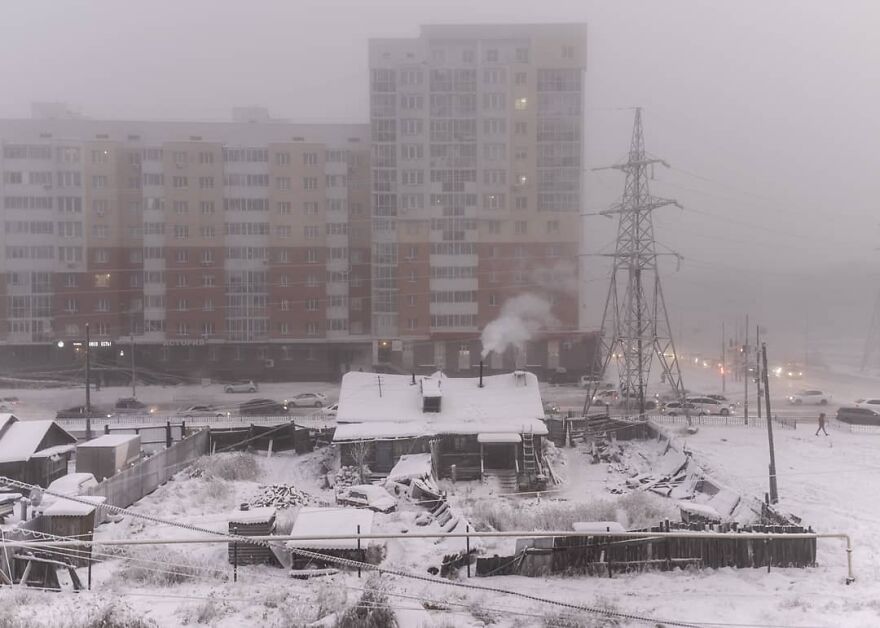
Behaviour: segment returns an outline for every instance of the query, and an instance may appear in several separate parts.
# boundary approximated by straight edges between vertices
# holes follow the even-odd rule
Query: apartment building
[[[586,61],[586,27],[582,24],[424,26],[416,39],[371,39],[369,47],[373,214],[372,314],[375,336],[374,361],[395,363],[404,369],[440,368],[449,371],[472,371],[480,361],[479,332],[502,312],[505,302],[526,292],[550,302],[555,323],[523,352],[490,355],[488,368],[503,369],[514,366],[587,368],[595,337],[574,333],[578,328],[578,257],[581,235],[584,76]]]
[[[225,123],[185,122],[124,122],[80,118],[43,106],[32,119],[0,120],[0,213],[3,222],[0,237],[0,364],[4,370],[77,363],[71,341],[83,341],[87,322],[93,346],[97,344],[97,376],[118,374],[133,343],[142,375],[166,373],[232,378],[275,379],[332,377],[355,365],[371,364],[370,152],[368,125],[301,125],[271,120],[262,109],[236,110],[236,121]]]

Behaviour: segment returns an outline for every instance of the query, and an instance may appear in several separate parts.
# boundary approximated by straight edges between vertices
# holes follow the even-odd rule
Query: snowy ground
[[[607,606],[618,610],[699,625],[880,626],[880,542],[873,531],[880,529],[880,502],[876,487],[880,474],[880,435],[848,433],[832,429],[829,437],[815,435],[803,424],[797,431],[777,430],[775,434],[781,508],[796,514],[817,531],[853,534],[856,583],[845,586],[846,558],[840,540],[819,541],[816,569],[735,570],[731,569],[621,575],[613,578],[547,578],[503,577],[472,579],[468,583],[505,588],[566,602]],[[94,569],[94,592],[82,595],[0,591],[0,626],[15,626],[13,614],[22,619],[18,626],[80,626],[68,620],[106,610],[109,602],[128,605],[134,615],[153,619],[159,627],[202,624],[230,627],[245,625],[288,626],[315,619],[323,613],[355,603],[366,581],[351,573],[309,583],[287,579],[281,569],[270,567],[241,567],[238,582],[233,584],[223,545],[178,545],[172,553],[138,554],[140,560],[198,565],[204,569],[195,581],[167,586],[121,578],[122,560],[115,559]],[[331,499],[319,473],[322,451],[302,457],[283,454],[260,460],[261,474],[256,481],[212,482],[180,476],[140,502],[134,509],[213,529],[225,529],[227,512],[256,493],[259,483],[290,482],[320,499]],[[402,627],[483,626],[489,618],[502,627],[546,626],[544,616],[558,614],[551,607],[519,598],[446,587],[385,576]],[[720,481],[744,493],[759,496],[766,491],[768,454],[765,431],[740,427],[703,427],[684,441],[698,462]],[[557,494],[542,497],[542,502],[585,503],[613,499],[608,489],[620,485],[622,477],[609,471],[607,465],[591,465],[582,450],[562,449],[557,467],[567,481]],[[436,547],[432,541],[403,540],[389,542],[386,564],[421,574],[451,547]],[[13,391],[22,400],[15,413],[41,419],[48,411],[80,402],[81,390],[63,389],[44,391]],[[251,398],[198,387],[145,387],[139,395],[150,402],[177,404]],[[824,372],[792,385],[826,388],[837,396],[854,397],[880,388],[880,379]],[[499,497],[491,486],[460,482],[452,502],[465,510],[502,499],[523,511],[542,508],[535,499]],[[143,525],[131,518],[99,528],[98,538],[185,536],[185,531],[157,525]],[[256,396],[276,397],[316,389],[335,398],[334,386],[309,383],[264,386]],[[405,506],[399,514],[378,517],[380,530],[413,530],[418,506]],[[575,407],[583,403],[582,392],[574,387],[545,387],[546,400]],[[720,393],[720,383],[711,374],[687,373],[690,388]],[[125,394],[125,388],[100,390],[96,400],[106,404]],[[427,610],[421,601],[431,598],[441,610]],[[490,552],[506,553],[502,543],[486,547]],[[139,563],[143,566],[161,568],[160,564]]]

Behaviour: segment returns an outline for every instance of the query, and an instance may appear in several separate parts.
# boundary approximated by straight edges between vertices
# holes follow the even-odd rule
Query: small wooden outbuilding
[[[77,439],[52,420],[34,421],[22,421],[11,414],[0,414],[0,475],[24,482],[45,487],[56,479],[66,474],[69,459]]]
[[[229,516],[228,533],[244,536],[267,536],[275,533],[276,521],[276,509],[272,507],[260,507],[233,511]],[[229,563],[238,565],[253,564],[273,564],[277,562],[273,552],[268,547],[251,543],[229,542],[228,547],[228,555]]]
[[[74,501],[59,497],[44,509],[41,520],[41,531],[48,535],[70,537],[80,540],[92,541],[95,525],[97,508],[104,503],[106,498],[102,496],[77,496],[77,500],[83,501]],[[71,558],[72,564],[79,566],[87,566],[91,557],[91,546],[84,546],[75,548],[69,548],[66,552]]]
[[[139,461],[141,444],[140,436],[136,434],[107,434],[80,444],[76,448],[76,472],[92,473],[98,483]]]

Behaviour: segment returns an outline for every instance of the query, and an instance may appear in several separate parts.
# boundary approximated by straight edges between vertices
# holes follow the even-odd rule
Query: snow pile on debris
[[[315,504],[321,504],[323,500],[318,500],[307,493],[296,488],[295,486],[283,484],[273,484],[258,487],[261,492],[249,501],[250,507],[272,507],[280,509]]]
[[[365,483],[363,482],[362,475],[365,480],[370,474],[369,469],[364,468],[363,473],[355,466],[342,466],[337,471],[333,480],[333,486],[337,489],[344,488]]]

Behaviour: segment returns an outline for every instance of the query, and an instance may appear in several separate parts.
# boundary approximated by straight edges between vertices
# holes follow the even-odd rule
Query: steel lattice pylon
[[[664,381],[670,386],[676,398],[682,399],[685,394],[658,271],[656,246],[652,218],[653,210],[669,205],[678,205],[677,201],[650,196],[648,184],[648,168],[657,163],[666,165],[663,160],[646,158],[640,108],[637,107],[629,154],[627,162],[609,167],[624,172],[627,177],[621,202],[598,214],[619,217],[615,252],[609,255],[613,260],[610,284],[601,325],[601,367],[603,376],[612,357],[617,361],[619,376],[619,390],[627,412],[637,409],[640,415],[644,415],[646,389],[654,355],[661,366]],[[585,414],[589,409],[595,390],[589,390],[585,406]]]

